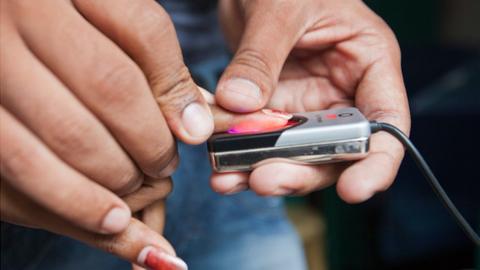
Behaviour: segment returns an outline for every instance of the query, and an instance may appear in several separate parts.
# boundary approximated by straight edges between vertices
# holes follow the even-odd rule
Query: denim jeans
[[[179,148],[181,163],[173,178],[174,191],[167,201],[167,220],[165,234],[174,246],[177,252],[189,265],[191,270],[283,270],[305,270],[303,253],[298,237],[286,219],[280,198],[261,198],[250,192],[244,192],[231,196],[222,196],[215,193],[209,187],[210,166],[207,157],[205,146],[187,146],[180,143]],[[72,270],[95,269],[129,269],[129,264],[106,253],[94,249],[71,239],[39,230],[28,229],[3,223],[1,242],[1,270]]]
[[[250,192],[244,192],[231,196],[222,196],[213,192],[209,186],[210,166],[205,145],[197,146],[189,146],[179,143],[180,165],[173,178],[174,188],[167,202],[167,221],[164,235],[174,246],[179,256],[187,262],[191,270],[305,270],[304,255],[297,235],[286,218],[281,198],[261,198]],[[111,255],[84,245],[71,239],[39,230],[28,229],[2,223],[1,234],[1,270],[72,270],[95,269],[130,269],[129,264]],[[184,0],[160,1],[174,21],[185,58],[196,83],[208,89],[214,89],[219,76],[228,61],[228,55],[219,30],[214,0],[194,1]]]
[[[164,235],[174,246],[179,256],[187,262],[191,270],[302,270],[306,269],[303,251],[298,236],[286,218],[281,198],[270,198],[260,197],[249,191],[230,196],[222,196],[213,192],[208,184],[211,170],[205,145],[190,146],[179,143],[180,165],[173,177],[174,189],[167,201],[167,221]],[[111,255],[84,245],[74,240],[39,230],[29,229],[2,223],[1,232],[1,270],[63,270],[104,269],[131,269],[129,264]],[[191,65],[190,69],[196,80],[209,89],[213,89],[220,69],[228,59],[222,57],[204,62],[198,65]]]

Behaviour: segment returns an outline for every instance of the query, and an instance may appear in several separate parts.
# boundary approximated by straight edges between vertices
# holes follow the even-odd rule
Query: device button
[[[324,117],[327,119],[333,120],[337,118],[337,115],[335,114],[328,114]]]
[[[338,117],[344,118],[353,116],[353,113],[341,113],[337,115],[339,116]]]

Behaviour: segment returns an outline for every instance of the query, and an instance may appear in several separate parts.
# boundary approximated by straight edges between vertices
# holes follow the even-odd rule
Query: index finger
[[[0,107],[0,120],[2,124],[0,131],[0,175],[17,190],[25,194],[35,202],[79,227],[88,230],[101,233],[117,233],[125,229],[131,214],[126,204],[111,192],[98,184],[92,181],[65,164],[2,107]],[[5,187],[2,185],[2,192]]]
[[[162,177],[166,174],[163,169],[169,165],[176,153],[176,148],[174,139],[161,112],[152,96],[149,85],[141,69],[113,42],[100,32],[78,13],[69,1],[48,1],[38,7],[25,9],[19,15],[28,17],[37,22],[32,24],[29,20],[21,20],[19,29],[29,48],[56,76],[61,81],[71,90],[82,104],[87,107],[108,130],[136,163],[147,175],[154,177]],[[51,23],[51,20],[42,20],[46,15],[61,18],[61,23]]]
[[[65,235],[86,243],[92,246],[113,254],[119,257],[139,265],[153,269],[163,269],[182,270],[187,269],[187,265],[181,259],[177,257],[173,248],[163,236],[148,227],[143,223],[133,218],[131,218],[125,230],[117,234],[107,236],[90,232],[75,226],[58,216],[35,203],[24,195],[7,185],[2,185],[1,194],[2,202],[1,206],[2,218],[5,213],[8,221],[25,226],[45,229],[54,233]]]
[[[292,116],[292,115],[285,113],[281,113],[266,109],[252,113],[242,114],[229,112],[220,107],[214,105],[210,105],[214,120],[214,132],[223,132],[233,130],[247,132],[257,131],[259,132],[272,129],[280,128],[286,125],[288,121]]]

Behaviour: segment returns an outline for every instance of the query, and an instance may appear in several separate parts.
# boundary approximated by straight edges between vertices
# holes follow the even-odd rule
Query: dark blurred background
[[[480,232],[480,23],[480,0],[372,1],[364,1],[389,24],[396,34],[402,49],[404,78],[409,96],[412,115],[412,127],[411,138],[423,154],[451,198],[475,229]],[[480,251],[467,239],[436,197],[410,158],[406,156],[394,185],[389,190],[362,204],[348,205],[339,199],[334,188],[315,193],[303,199],[288,199],[289,213],[304,241],[311,270],[328,269],[336,270],[369,269],[480,269]]]

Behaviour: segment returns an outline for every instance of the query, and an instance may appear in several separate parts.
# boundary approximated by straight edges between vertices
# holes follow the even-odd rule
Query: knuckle
[[[171,112],[172,111],[182,111],[184,107],[196,100],[200,99],[200,94],[191,78],[190,72],[185,65],[181,64],[181,66],[165,74],[158,74],[152,77],[152,86],[154,94],[163,111]]]
[[[142,186],[138,191],[123,197],[122,199],[124,200],[133,212],[135,212],[144,208],[161,199],[165,199],[171,192],[173,188],[173,185],[170,177],[160,179],[147,177]]]
[[[395,35],[391,28],[385,23],[379,27],[380,44],[382,44],[381,48],[384,53],[391,58],[399,63],[400,63],[400,60],[401,50]]]
[[[53,147],[59,156],[67,157],[73,155],[80,155],[78,154],[87,155],[96,152],[95,145],[88,142],[88,141],[92,136],[94,132],[93,128],[85,121],[76,117],[66,117],[63,115],[58,115],[53,118],[48,129],[51,131],[46,135],[51,137],[47,140],[54,143]]]
[[[162,184],[158,186],[156,190],[157,192],[157,197],[162,199],[167,197],[172,191],[173,189],[173,185],[172,180],[168,179],[168,181],[166,180],[159,182]]]
[[[144,161],[147,167],[143,170],[148,174],[156,176],[162,173],[169,165],[176,156],[176,147],[174,143],[170,144],[162,144],[157,147],[152,149],[149,153],[147,153]]]
[[[162,189],[162,193],[161,194],[163,198],[166,198],[173,190],[173,183],[170,179],[169,181],[165,183]]]
[[[128,104],[133,100],[137,98],[138,94],[135,90],[144,86],[146,83],[140,71],[133,64],[122,63],[115,65],[110,65],[98,68],[99,67],[95,67],[96,73],[92,80],[92,85],[97,94],[105,104],[114,104],[119,103],[124,104]]]
[[[172,192],[173,188],[173,183],[169,176],[168,177],[161,180],[158,180],[150,182],[149,184],[152,189],[152,198],[156,200],[165,198]]]
[[[109,253],[114,254],[116,250],[117,243],[121,243],[122,238],[121,234],[106,235],[100,234],[93,234],[92,233],[90,242],[91,241],[93,245]]]
[[[391,30],[388,30],[391,32],[391,36],[389,37],[387,42],[388,46],[388,50],[390,51],[390,57],[392,58],[394,62],[398,63],[398,65],[400,65],[401,59],[401,50],[397,40],[395,36]]]
[[[172,175],[178,166],[179,162],[179,158],[178,154],[175,154],[173,158],[169,161],[167,165],[163,167],[161,171],[158,176],[160,178],[168,177]]]
[[[63,159],[75,168],[94,180],[106,186],[113,191],[121,194],[130,192],[139,186],[142,180],[142,175],[128,158],[126,159],[115,156],[108,155],[111,159],[104,159],[105,155],[109,153],[108,148],[100,148],[103,146],[95,142],[97,133],[96,128],[86,121],[81,118],[73,116],[69,117],[57,116],[52,119],[48,127],[49,132],[44,136],[48,136],[47,140],[49,145],[59,157]]]
[[[262,52],[258,50],[250,48],[241,48],[237,53],[234,59],[234,64],[241,66],[243,66],[256,71],[262,78],[261,79],[268,81],[272,81],[272,75],[274,70],[271,64],[267,61],[268,57]]]
[[[121,175],[117,178],[114,184],[115,185],[111,187],[113,192],[120,196],[124,196],[128,194],[132,193],[139,189],[143,181],[143,174],[142,174],[136,170],[127,170]]]
[[[175,31],[174,26],[168,13],[163,10],[160,6],[150,7],[142,4],[138,4],[132,11],[132,16],[135,17],[136,25],[136,34],[138,40],[142,46],[146,46],[147,50],[150,44],[154,46],[160,41],[164,42],[165,38],[175,36]]]
[[[385,56],[390,58],[390,59],[400,63],[401,50],[395,34],[386,22],[379,16],[376,15],[371,17],[368,26],[365,31],[369,37],[373,38],[373,41],[376,45],[378,49],[376,53],[383,57]],[[368,35],[372,33],[375,35]]]
[[[1,163],[0,161],[2,175],[13,180],[14,179],[21,178],[23,174],[27,175],[28,171],[29,170],[38,166],[34,158],[36,156],[35,152],[36,150],[34,147],[33,149],[21,146],[16,144],[17,143],[2,140],[2,142],[5,152],[2,152]]]

